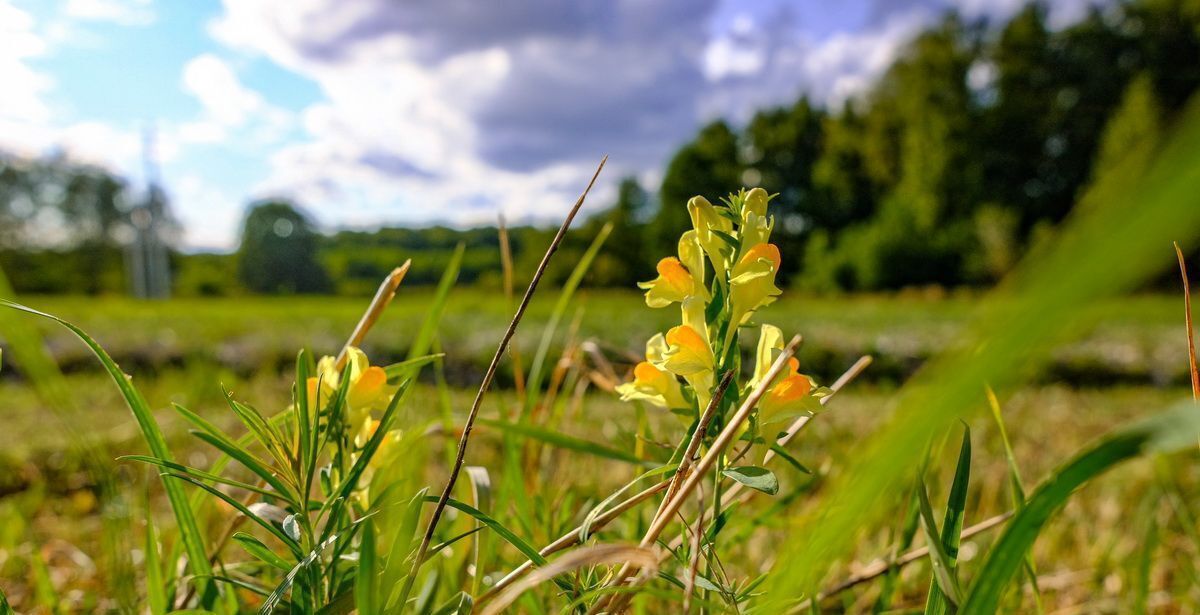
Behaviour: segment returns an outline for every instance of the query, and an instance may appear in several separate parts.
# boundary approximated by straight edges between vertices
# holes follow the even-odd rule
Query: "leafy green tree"
[[[694,195],[703,195],[711,200],[727,195],[741,187],[743,167],[739,162],[738,136],[724,121],[716,121],[703,127],[695,139],[681,148],[673,157],[667,167],[659,193],[660,206],[647,235],[650,243],[648,247],[653,254],[674,253],[679,234],[691,224],[685,203]]]
[[[315,293],[328,292],[331,288],[329,277],[317,258],[319,237],[308,218],[292,204],[284,201],[267,201],[252,205],[244,222],[242,239],[238,255],[237,269],[239,281],[250,291],[261,293]]]

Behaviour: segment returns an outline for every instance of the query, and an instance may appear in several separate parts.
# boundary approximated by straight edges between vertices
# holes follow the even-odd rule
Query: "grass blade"
[[[101,346],[82,329],[63,319],[5,299],[0,299],[0,305],[52,320],[66,328],[82,341],[95,354],[118,389],[134,416],[150,451],[155,457],[168,460],[172,458],[167,443],[147,402],[131,381]],[[188,555],[188,567],[194,575],[205,576],[210,574],[205,542],[187,498],[180,485],[164,478],[163,485],[174,514],[185,550]]]
[[[972,453],[969,427],[964,426],[964,433],[957,465],[949,496],[941,534],[941,543],[948,558],[949,574],[954,577],[960,540],[965,514],[965,505],[970,476],[970,466]],[[942,615],[953,611],[954,607],[944,594],[939,583],[931,583],[925,611],[927,615]]]
[[[954,574],[953,561],[947,552],[937,528],[925,483],[921,479],[918,489],[921,519],[922,525],[929,548],[929,553],[935,581],[945,598],[956,605],[961,603],[961,592]]]
[[[447,265],[431,300],[424,319],[418,329],[407,358],[409,363],[427,354],[432,344],[442,317],[449,292],[457,281],[465,251],[465,244],[460,242]]]
[[[1146,453],[1170,453],[1194,446],[1200,431],[1200,416],[1192,403],[1182,403],[1162,414],[1136,422],[1105,437],[1057,470],[1036,489],[990,550],[975,582],[971,587],[961,611],[965,615],[981,615],[995,612],[1002,594],[1050,516],[1059,509],[1079,486],[1120,463]]]
[[[599,231],[589,247],[580,259],[560,291],[549,320],[543,330],[543,334],[531,364],[526,389],[526,402],[522,413],[526,413],[533,408],[539,396],[545,363],[558,326],[576,290],[611,231],[613,226],[609,222]]]
[[[480,418],[478,423],[501,431],[537,440],[556,447],[583,453],[594,456],[638,465],[649,466],[655,464],[640,459],[628,452],[564,434],[560,432],[548,430],[530,425]]]
[[[373,522],[369,519],[363,528],[361,542],[359,546],[359,559],[358,568],[355,579],[355,596],[358,613],[362,615],[375,615],[380,612],[378,604],[379,586],[379,576],[376,567],[376,535]]]

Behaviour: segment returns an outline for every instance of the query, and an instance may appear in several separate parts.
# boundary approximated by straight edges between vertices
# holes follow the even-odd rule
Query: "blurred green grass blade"
[[[415,377],[418,370],[425,365],[432,363],[444,357],[443,353],[435,353],[422,356],[389,365],[384,368],[388,382],[396,381],[400,379]]]
[[[513,532],[504,525],[492,517],[473,507],[455,499],[448,499],[447,505],[469,515],[489,528],[538,566],[542,566],[547,563],[546,559],[540,554],[536,548]],[[438,497],[426,495],[423,500],[427,503],[434,503],[438,502]]]
[[[283,558],[270,549],[267,545],[257,538],[244,532],[236,532],[231,538],[251,555],[263,562],[275,568],[286,572],[290,570],[292,565]]]
[[[598,457],[639,465],[653,465],[652,463],[639,459],[631,453],[558,432],[533,426],[490,419],[479,418],[478,423],[507,433],[532,439],[560,448],[579,452]]]
[[[546,360],[558,326],[575,292],[612,229],[612,224],[608,223],[603,226],[578,262],[560,291],[550,317],[543,331],[542,337],[530,367],[525,404],[522,416],[535,406],[538,398],[541,394],[540,390]]]
[[[900,553],[908,550],[914,540],[920,521],[920,511],[919,498],[915,490],[920,488],[919,483],[914,489],[909,499],[909,508],[900,530],[899,540],[893,547],[890,557],[890,562],[894,563],[895,559]],[[899,567],[894,566],[885,574],[880,591],[872,607],[872,613],[878,614],[890,610],[895,592],[900,571]]]
[[[953,561],[946,549],[938,530],[924,481],[919,483],[918,492],[922,527],[929,547],[929,554],[935,581],[945,599],[956,605],[961,603],[961,592],[954,571]]]
[[[0,305],[50,319],[68,329],[87,345],[99,360],[119,390],[133,414],[151,453],[161,459],[172,459],[169,448],[148,404],[130,380],[102,347],[83,330],[69,322],[57,317],[5,299],[0,299]],[[204,539],[187,498],[180,485],[164,478],[163,485],[172,508],[185,549],[188,555],[189,568],[196,576],[204,576],[210,573]]]
[[[993,418],[997,426],[1003,445],[1009,470],[1009,482],[1013,506],[1017,510],[1024,506],[1026,495],[1019,468],[1007,431],[999,401],[991,387],[986,387],[986,394]],[[1023,568],[1033,593],[1035,612],[1039,614],[1044,612],[1036,568],[1031,554],[1027,554]]]
[[[600,514],[606,511],[611,504],[621,498],[638,483],[645,479],[662,475],[677,469],[679,464],[670,464],[642,473],[618,489],[601,501],[590,510],[580,525],[579,538],[580,543],[587,541],[591,533],[591,527]]]
[[[1151,576],[1154,560],[1154,555],[1159,543],[1160,535],[1157,516],[1158,506],[1162,498],[1152,492],[1150,497],[1145,501],[1139,518],[1145,520],[1145,527],[1140,546],[1138,550],[1133,582],[1133,603],[1132,612],[1138,615],[1146,615],[1149,611],[1149,600],[1151,589]]]
[[[970,468],[972,452],[969,428],[964,425],[964,432],[958,460],[949,496],[941,534],[941,542],[947,556],[950,574],[956,576],[955,570],[962,529],[964,521],[966,500],[970,477]],[[930,588],[925,611],[927,615],[942,615],[953,612],[955,606],[946,599],[939,584],[933,583]]]
[[[798,596],[814,594],[835,561],[847,558],[863,531],[877,526],[900,496],[904,473],[917,466],[924,444],[936,433],[978,406],[978,392],[987,382],[1001,389],[1014,385],[1045,359],[1054,345],[1080,333],[1096,316],[1086,309],[1099,300],[1122,293],[1170,265],[1162,253],[1174,238],[1187,250],[1194,248],[1200,231],[1200,207],[1196,207],[1195,195],[1200,193],[1200,101],[1193,101],[1167,134],[1165,143],[1144,143],[1085,194],[1054,239],[1028,255],[1016,271],[981,303],[959,340],[931,360],[901,389],[891,415],[863,440],[854,455],[794,524],[788,538],[777,547],[781,555],[773,567],[766,594],[756,606],[768,611],[778,610]],[[1129,204],[1137,203],[1137,215],[1130,215]]]
[[[5,594],[4,593],[2,588],[0,588],[0,615],[13,615],[14,612],[9,603]]]
[[[255,485],[232,479],[180,464],[143,455],[119,456],[118,461],[134,461],[159,467],[196,478],[223,484],[245,490],[254,492],[271,497],[280,497],[277,493]]]
[[[1200,414],[1192,402],[1181,403],[1164,413],[1134,423],[1108,435],[1051,474],[1031,495],[1024,506],[1013,518],[990,550],[966,598],[961,611],[964,615],[982,615],[996,612],[1002,594],[1047,521],[1081,485],[1118,464],[1146,453],[1170,453],[1194,447],[1200,431]]]
[[[360,615],[376,615],[381,612],[378,605],[379,587],[379,574],[377,570],[376,551],[376,533],[373,521],[369,520],[364,523],[359,550],[358,568],[355,579],[355,597],[357,610]]]
[[[168,606],[165,579],[161,565],[159,546],[160,541],[154,521],[148,493],[144,509],[146,517],[144,556],[144,564],[147,598],[146,603],[151,615],[164,615],[167,611]]]
[[[411,361],[428,354],[444,312],[448,294],[457,281],[465,251],[465,243],[459,242],[449,262],[429,303],[429,307],[425,317],[418,329],[407,358]]]

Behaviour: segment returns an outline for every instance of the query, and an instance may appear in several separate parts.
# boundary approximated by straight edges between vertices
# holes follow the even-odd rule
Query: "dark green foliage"
[[[247,215],[243,228],[241,248],[238,257],[238,279],[249,291],[267,293],[313,293],[330,291],[331,286],[328,274],[317,260],[319,238],[308,218],[289,202],[267,201],[253,206]]]

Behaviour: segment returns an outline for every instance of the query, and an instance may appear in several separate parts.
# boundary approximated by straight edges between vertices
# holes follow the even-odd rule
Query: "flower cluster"
[[[769,240],[775,221],[766,213],[770,197],[761,187],[742,191],[715,205],[701,196],[693,197],[687,205],[693,228],[682,235],[678,247],[678,256],[664,258],[656,265],[657,278],[639,284],[649,308],[663,308],[679,303],[682,323],[649,339],[644,360],[634,367],[634,380],[617,387],[623,401],[640,400],[692,418],[711,401],[716,374],[739,369],[738,336],[758,309],[773,302],[781,293],[775,282],[781,263],[780,250]],[[778,376],[758,406],[756,422],[760,425],[778,421],[812,410],[824,390],[815,387],[810,378],[798,372],[798,362],[793,357],[785,371]],[[784,347],[782,331],[766,323],[760,327],[754,376],[743,390],[748,391],[759,384]]]

